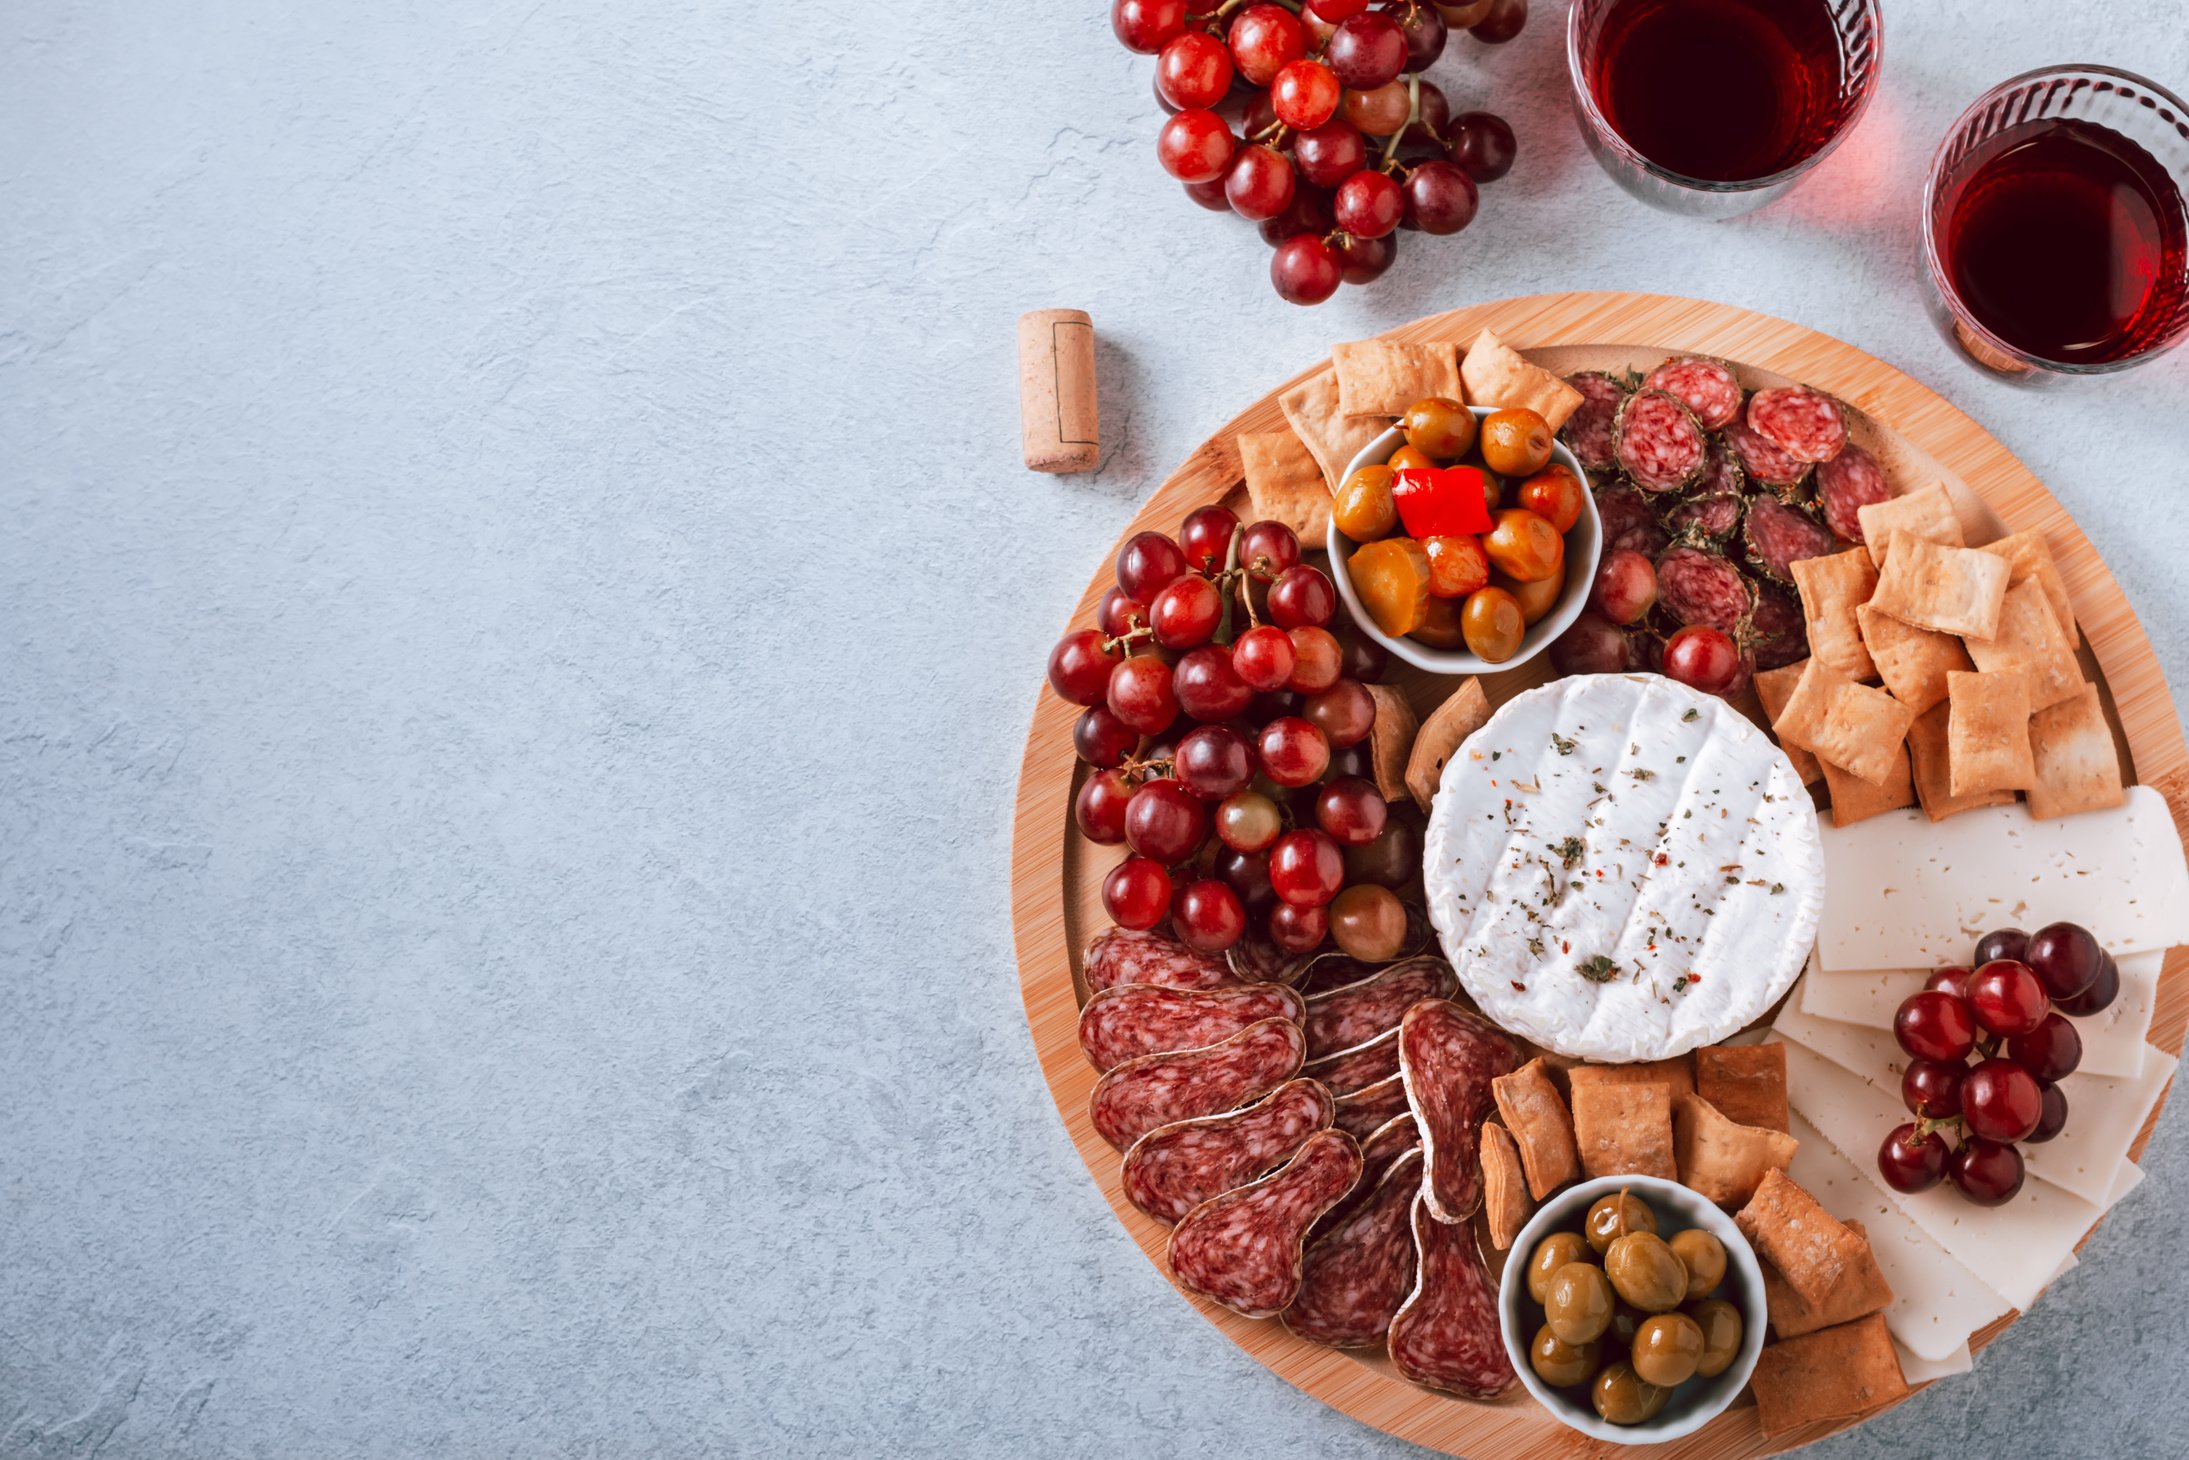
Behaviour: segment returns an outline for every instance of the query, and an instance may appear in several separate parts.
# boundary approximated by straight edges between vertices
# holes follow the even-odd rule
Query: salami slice
[[[1178,1122],[1159,1128],[1136,1140],[1124,1157],[1120,1182],[1127,1197],[1137,1209],[1166,1224],[1175,1223],[1201,1203],[1255,1179],[1287,1161],[1313,1133],[1331,1126],[1335,1101],[1324,1087],[1312,1080],[1294,1078],[1255,1104],[1239,1111]]]
[[[1690,546],[1675,546],[1657,558],[1658,604],[1678,625],[1705,624],[1738,638],[1753,607],[1754,591],[1738,568],[1720,553]],[[1748,508],[1751,518],[1760,500]]]
[[[1446,1224],[1433,1218],[1425,1194],[1417,1198],[1410,1221],[1417,1253],[1414,1287],[1392,1321],[1386,1338],[1391,1358],[1399,1373],[1416,1384],[1474,1399],[1492,1399],[1513,1385],[1517,1377],[1503,1346],[1496,1289],[1482,1261],[1472,1223]]]
[[[1222,959],[1202,954],[1159,934],[1111,927],[1090,944],[1083,957],[1083,972],[1091,994],[1124,984],[1150,984],[1183,989],[1218,989],[1239,987],[1243,981],[1233,974]]]
[[[1441,958],[1418,958],[1388,965],[1363,980],[1311,996],[1307,1001],[1304,1026],[1310,1061],[1358,1045],[1396,1028],[1407,1007],[1423,998],[1450,998],[1460,986],[1453,968]]]
[[[1337,1098],[1333,1126],[1359,1138],[1378,1130],[1401,1114],[1410,1112],[1402,1075],[1395,1073],[1389,1077]]]
[[[1118,985],[1093,996],[1083,1010],[1078,1032],[1081,1048],[1098,1073],[1139,1057],[1205,1047],[1229,1038],[1253,1024],[1268,1018],[1303,1019],[1305,1003],[1298,994],[1278,984],[1219,990],[1185,990],[1152,985]]]
[[[1791,563],[1830,554],[1837,548],[1832,532],[1800,509],[1774,499],[1760,497],[1752,503],[1744,521],[1743,536],[1749,561],[1761,574],[1779,584],[1792,586]]]
[[[1816,467],[1816,485],[1825,523],[1836,536],[1858,545],[1865,542],[1858,514],[1860,507],[1889,500],[1893,493],[1882,464],[1870,453],[1858,446],[1849,445],[1832,459]]]
[[[1746,477],[1732,448],[1724,434],[1720,432],[1711,435],[1708,459],[1704,472],[1690,491],[1690,495],[1700,496],[1742,492],[1747,486]]]
[[[1792,457],[1748,427],[1745,421],[1737,420],[1724,428],[1723,436],[1731,447],[1743,471],[1759,485],[1784,493],[1799,488],[1811,470],[1810,465]]]
[[[1299,1026],[1289,1020],[1271,1019],[1257,1023],[1221,1043],[1195,1050],[1145,1056],[1118,1066],[1099,1079],[1090,1098],[1090,1113],[1095,1130],[1121,1152],[1151,1130],[1180,1121],[1229,1111],[1258,1099],[1299,1072],[1306,1045]]]
[[[1751,618],[1750,648],[1758,669],[1766,670],[1783,667],[1809,657],[1805,615],[1794,596],[1776,587],[1758,587],[1755,609]]]
[[[1567,383],[1581,393],[1582,403],[1566,421],[1558,433],[1584,467],[1591,471],[1610,470],[1615,464],[1613,445],[1615,420],[1629,393],[1625,385],[1606,373],[1589,371],[1566,377]]]
[[[1397,1074],[1399,1069],[1398,1041],[1395,1027],[1359,1043],[1305,1064],[1301,1073],[1323,1082],[1338,1097],[1351,1094]]]
[[[1485,1020],[1448,1000],[1424,1000],[1406,1011],[1398,1036],[1404,1087],[1422,1139],[1426,1160],[1423,1189],[1431,1214],[1441,1222],[1465,1223],[1480,1205],[1479,1126],[1494,1104],[1491,1081],[1517,1068],[1517,1051],[1511,1039]]]
[[[1643,378],[1640,388],[1659,390],[1678,398],[1707,430],[1718,430],[1740,415],[1744,391],[1732,370],[1720,360],[1697,356],[1668,360]]]
[[[1665,514],[1664,525],[1674,541],[1689,545],[1714,545],[1724,542],[1739,527],[1745,506],[1744,499],[1737,493],[1690,494],[1678,502]]]
[[[1358,982],[1375,971],[1380,965],[1363,963],[1338,952],[1325,952],[1310,959],[1298,986],[1309,997]]]
[[[1750,429],[1797,462],[1818,463],[1830,461],[1840,453],[1849,440],[1845,409],[1835,398],[1804,386],[1759,390],[1750,398],[1745,418]]]
[[[1615,428],[1615,455],[1619,466],[1636,486],[1648,492],[1674,491],[1687,486],[1699,478],[1708,460],[1708,439],[1694,414],[1677,398],[1660,390],[1637,391],[1620,409]]]
[[[1640,491],[1620,478],[1612,478],[1595,488],[1594,495],[1604,542],[1609,545],[1631,529],[1644,525],[1655,525],[1655,512],[1648,500]]]
[[[1361,1171],[1361,1155],[1353,1138],[1331,1129],[1313,1133],[1284,1167],[1256,1182],[1212,1198],[1196,1207],[1174,1226],[1167,1251],[1170,1269],[1181,1286],[1250,1318],[1272,1317],[1293,1303],[1301,1284],[1305,1237],[1315,1220],[1352,1188]]]
[[[1381,1175],[1400,1156],[1419,1147],[1417,1128],[1409,1110],[1401,1109],[1400,1113],[1364,1134],[1349,1130],[1360,1143],[1363,1159],[1363,1172],[1360,1180],[1345,1199],[1325,1213],[1310,1234],[1310,1244],[1340,1222],[1370,1195]]]
[[[1305,1252],[1300,1292],[1282,1316],[1285,1326],[1298,1336],[1340,1348],[1368,1347],[1382,1341],[1397,1310],[1413,1287],[1415,1259],[1411,1214],[1419,1189],[1421,1159],[1418,1146],[1401,1153],[1376,1180],[1367,1197],[1312,1242]]]

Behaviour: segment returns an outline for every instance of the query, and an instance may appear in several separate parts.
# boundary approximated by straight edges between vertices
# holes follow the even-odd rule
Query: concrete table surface
[[[1706,226],[1644,211],[1588,160],[1567,112],[1556,0],[1507,48],[1456,42],[1435,75],[1457,98],[1513,117],[1522,157],[1462,237],[1406,244],[1392,276],[1312,311],[1275,300],[1251,229],[1193,208],[1154,165],[1150,65],[1110,40],[1103,5],[706,6],[675,0],[347,5],[18,0],[0,26],[0,1456],[1410,1454],[1272,1378],[1198,1318],[1124,1238],[1062,1135],[1023,1027],[1007,919],[1008,806],[1043,656],[1110,538],[1172,465],[1235,408],[1338,341],[1474,299],[1577,287],[1685,292],[1771,311],[1858,343],[1934,386],[2000,435],[2081,518],[2183,684],[2189,358],[2052,395],[1994,385],[1954,359],[1922,319],[1914,215],[1924,162],[1952,116],[1988,84],[2040,63],[2099,59],[2189,86],[2189,34],[2165,5],[1889,4],[1884,90],[1857,135],[1788,201],[1746,221]],[[2146,1153],[2148,1179],[2031,1316],[1962,1376],[1818,1454],[2178,1454],[2189,1277],[2178,1257],[2189,1150],[2178,1110]],[[1106,466],[1091,477],[1037,478],[1018,466],[1012,318],[1057,304],[1089,308],[1100,330]]]

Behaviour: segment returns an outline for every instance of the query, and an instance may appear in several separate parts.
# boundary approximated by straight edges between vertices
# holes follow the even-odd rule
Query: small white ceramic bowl
[[[1432,673],[1456,676],[1499,672],[1516,668],[1537,656],[1573,623],[1586,605],[1601,553],[1601,525],[1587,473],[1568,448],[1554,439],[1552,462],[1566,466],[1583,486],[1582,513],[1565,537],[1565,585],[1553,609],[1525,631],[1519,650],[1509,659],[1493,664],[1464,649],[1439,650],[1409,638],[1388,636],[1380,630],[1366,612],[1350,580],[1349,559],[1359,545],[1340,531],[1334,519],[1327,531],[1326,545],[1333,579],[1357,629],[1401,660]],[[1365,465],[1383,464],[1405,441],[1402,432],[1395,426],[1364,447],[1347,465],[1346,476]],[[1478,422],[1493,413],[1493,407],[1470,407]]]
[[[1732,1220],[1714,1204],[1678,1182],[1636,1175],[1605,1177],[1582,1183],[1552,1196],[1520,1231],[1508,1256],[1500,1287],[1501,1328],[1508,1355],[1527,1391],[1561,1422],[1594,1438],[1634,1446],[1667,1442],[1693,1433],[1729,1407],[1747,1383],[1763,1346],[1766,1302],[1758,1259]],[[1588,1210],[1598,1199],[1625,1190],[1651,1206],[1663,1235],[1698,1226],[1720,1239],[1727,1253],[1727,1270],[1719,1294],[1740,1309],[1743,1323],[1741,1347],[1733,1363],[1714,1379],[1693,1378],[1677,1388],[1657,1417],[1638,1425],[1614,1425],[1597,1416],[1585,1385],[1563,1390],[1546,1385],[1535,1373],[1529,1360],[1529,1346],[1542,1321],[1542,1310],[1527,1291],[1528,1256],[1540,1240],[1559,1230],[1579,1232]]]

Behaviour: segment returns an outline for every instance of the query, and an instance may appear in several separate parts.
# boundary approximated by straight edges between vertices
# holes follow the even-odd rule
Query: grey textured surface
[[[1110,42],[1101,6],[709,7],[672,1],[320,6],[20,0],[0,16],[0,1383],[0,1456],[1408,1453],[1270,1377],[1195,1316],[1123,1237],[1061,1133],[1023,1028],[1007,924],[1008,805],[1042,656],[1108,541],[1169,466],[1238,405],[1339,340],[1471,299],[1571,287],[1680,291],[1767,309],[1865,345],[1963,404],[2044,476],[2087,526],[2183,682],[2180,484],[2189,360],[2049,397],[1992,386],[1952,359],[1920,318],[1913,203],[1926,156],[1954,111],[1992,81],[2051,59],[2107,60],[2189,84],[2189,36],[2169,6],[1889,5],[1885,92],[1858,135],[1793,199],[1744,223],[1696,225],[1643,212],[1590,164],[1566,115],[1553,2],[1501,53],[1460,42],[1439,75],[1518,121],[1523,157],[1471,230],[1315,312],[1276,302],[1250,231],[1189,206],[1153,164],[1149,64]],[[2189,1282],[2177,1255],[2189,1149],[2177,1111],[2148,1152],[2150,1178],[2036,1312],[1963,1377],[1820,1454],[2178,1453]],[[1108,466],[1091,478],[1034,479],[1017,466],[1011,318],[1051,303],[1090,308],[1100,328]]]

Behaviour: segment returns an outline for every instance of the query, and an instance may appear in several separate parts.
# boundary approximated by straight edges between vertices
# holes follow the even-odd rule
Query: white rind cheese
[[[1726,1038],[1757,1019],[1792,986],[1813,944],[1824,897],[1824,866],[1812,801],[1787,758],[1760,730],[1724,702],[1654,675],[1572,676],[1526,692],[1504,705],[1446,764],[1425,837],[1424,880],[1431,918],[1466,989],[1485,1015],[1513,1033],[1563,1055],[1612,1063],[1664,1058]]]

